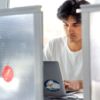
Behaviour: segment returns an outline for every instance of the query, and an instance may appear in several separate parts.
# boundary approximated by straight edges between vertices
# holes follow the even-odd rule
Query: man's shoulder
[[[49,42],[45,48],[44,51],[46,61],[47,59],[52,60],[57,60],[61,58],[63,52],[62,51],[62,50],[65,46],[63,42],[64,40],[63,41],[64,37],[58,37],[56,38],[55,38],[49,41]]]
[[[59,37],[55,38],[51,40],[50,39],[46,46],[44,50],[50,50],[48,51],[52,52],[50,51],[55,52],[59,51],[60,53],[61,49],[63,49],[65,47],[64,40],[66,38],[62,37]]]
[[[64,35],[63,37],[58,37],[54,38],[51,40],[49,42],[56,45],[59,44],[63,44],[65,40],[65,39]]]

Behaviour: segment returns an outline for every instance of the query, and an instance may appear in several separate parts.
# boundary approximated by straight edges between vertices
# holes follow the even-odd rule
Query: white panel
[[[9,0],[0,0],[0,9],[4,8],[8,8]]]
[[[42,29],[43,24],[42,19],[42,13],[40,10],[41,7],[39,6],[36,6],[32,7],[26,7],[11,9],[4,9],[0,10],[0,100],[42,100],[42,93],[43,95],[42,88],[42,64],[42,43],[43,43],[42,39],[43,27]]]
[[[99,94],[100,92],[100,26],[99,28],[100,20],[100,4],[97,4],[93,5],[88,5],[82,6],[82,27],[83,31],[82,29],[83,43],[83,58],[84,74],[84,85],[85,91],[84,91],[85,96],[85,100],[99,100],[100,96]]]
[[[91,78],[92,82],[91,80],[91,84],[92,88],[91,86],[92,90],[92,100],[99,100],[100,96],[99,94],[100,92],[100,29],[99,25],[100,21],[100,10],[99,12],[95,12],[90,14],[90,48],[91,52],[90,50],[91,59],[90,64],[91,62]]]

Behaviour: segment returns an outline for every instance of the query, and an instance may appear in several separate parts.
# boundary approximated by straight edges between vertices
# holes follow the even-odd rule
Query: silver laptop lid
[[[53,97],[59,97],[67,95],[66,94],[64,87],[62,78],[59,66],[58,62],[54,61],[44,61],[43,64],[44,64],[43,67],[44,67],[43,71],[44,75],[43,74],[44,78],[44,96]]]
[[[35,6],[37,7],[26,7],[20,8],[8,9],[0,10],[0,100],[42,100],[42,85],[39,84],[42,84],[42,40],[42,13],[40,10],[40,6]]]
[[[82,23],[83,31],[82,29],[83,37],[83,60],[84,76],[84,90],[85,98],[83,99],[88,100],[99,100],[100,98],[100,94],[99,96],[100,92],[100,30],[99,26],[100,22],[100,4],[98,5],[86,5],[82,6]]]

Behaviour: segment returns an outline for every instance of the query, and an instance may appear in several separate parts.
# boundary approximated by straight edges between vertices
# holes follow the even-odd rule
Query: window
[[[62,23],[61,21],[57,19],[56,12],[57,14],[57,8],[66,0],[53,0],[55,1],[49,0],[10,0],[9,8],[10,6],[10,8],[17,7],[25,6],[36,5],[41,5],[42,7],[44,17],[43,15],[44,20],[43,18],[44,22],[43,21],[44,25],[43,23],[44,30],[43,28],[44,32],[44,46],[48,41],[48,40],[58,36],[60,36],[64,35],[64,33]],[[87,0],[90,1],[92,3],[94,3],[94,0]]]

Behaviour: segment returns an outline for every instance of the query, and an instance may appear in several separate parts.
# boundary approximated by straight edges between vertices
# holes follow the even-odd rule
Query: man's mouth
[[[69,37],[73,39],[77,37],[76,36],[75,34],[70,34]]]

